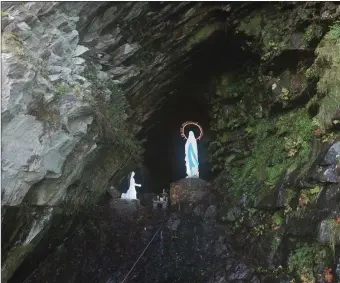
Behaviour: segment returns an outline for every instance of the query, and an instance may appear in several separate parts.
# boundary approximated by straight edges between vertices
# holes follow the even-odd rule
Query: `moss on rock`
[[[311,283],[315,283],[317,279],[317,275],[320,274],[321,269],[325,266],[329,266],[332,262],[331,252],[330,252],[329,248],[315,244],[310,244],[307,243],[300,245],[294,250],[291,253],[288,260],[288,265],[289,271],[295,273],[301,281]]]
[[[317,57],[314,63],[307,71],[308,77],[312,79],[318,77],[320,78],[317,85],[318,97],[317,101],[313,102],[319,104],[319,111],[315,118],[315,124],[318,125],[322,132],[332,128],[333,124],[335,118],[340,116],[340,38],[340,24],[336,22],[330,29],[318,46],[316,50]]]
[[[304,45],[308,47],[314,40],[317,40],[321,38],[323,31],[323,30],[322,26],[314,22],[306,29],[306,30],[302,37],[302,42],[303,40]]]
[[[248,134],[252,137],[253,143],[250,156],[245,159],[245,166],[238,168],[233,168],[232,172],[234,179],[233,185],[237,190],[246,188],[246,183],[251,181],[262,184],[260,190],[244,192],[261,197],[267,195],[273,189],[283,174],[291,167],[297,163],[300,167],[310,154],[310,142],[312,138],[312,133],[314,126],[305,109],[299,109],[278,117],[265,118],[253,122],[253,126],[248,126]]]
[[[190,50],[193,46],[198,44],[205,40],[215,32],[223,29],[224,25],[218,22],[216,23],[211,23],[206,25],[201,28],[191,36],[189,38],[186,47],[187,50]]]

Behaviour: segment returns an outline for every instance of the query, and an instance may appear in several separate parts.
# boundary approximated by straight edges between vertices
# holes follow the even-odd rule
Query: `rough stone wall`
[[[69,176],[58,191],[63,191],[78,178],[84,163],[78,161],[78,167],[70,172],[65,172],[69,159],[85,160],[92,151],[97,150],[95,142],[96,133],[91,133],[94,118],[92,106],[91,80],[86,77],[86,65],[94,65],[97,80],[110,81],[122,86],[131,106],[131,111],[127,115],[133,122],[131,128],[141,131],[141,123],[149,117],[150,113],[159,107],[164,99],[164,88],[175,84],[180,74],[189,68],[187,57],[191,49],[217,31],[225,29],[220,25],[213,25],[203,32],[199,30],[211,18],[217,21],[214,12],[219,11],[230,12],[230,6],[194,4],[185,2],[179,4],[165,3],[153,6],[145,2],[133,3],[77,2],[59,3],[31,2],[27,3],[7,2],[2,7],[3,50],[2,55],[3,72],[2,97],[3,149],[3,196],[2,205],[19,205],[31,187],[42,180],[57,180],[62,176]],[[43,192],[36,204],[58,203],[63,197],[62,192],[51,200],[51,194]]]
[[[339,122],[340,100],[338,68],[340,35],[338,22],[340,7],[330,2],[324,3],[309,2],[303,5],[264,5],[236,21],[236,33],[246,35],[243,47],[253,49],[254,59],[244,63],[237,73],[228,70],[213,82],[216,91],[212,101],[211,128],[216,134],[210,145],[210,155],[214,170],[219,173],[215,183],[224,198],[220,214],[234,242],[245,254],[249,254],[257,269],[265,278],[279,282],[326,282],[327,268],[332,268],[334,282],[338,279],[340,249],[339,162]]]
[[[94,95],[91,90],[93,83],[88,77],[86,67],[90,65],[95,69],[96,80],[112,82],[122,87],[131,107],[127,117],[133,130],[140,131],[142,122],[146,120],[154,110],[160,107],[171,87],[175,87],[181,74],[190,68],[189,54],[199,43],[216,33],[225,30],[225,25],[220,23],[220,13],[235,16],[240,6],[235,5],[235,9],[228,5],[206,5],[202,3],[161,3],[153,5],[145,2],[127,3],[85,2],[50,3],[44,2],[15,3],[7,2],[2,7],[3,50],[2,54],[3,72],[2,116],[3,126],[3,205],[19,205],[31,187],[42,180],[56,180],[62,176],[70,175],[59,191],[64,190],[78,178],[84,162],[80,162],[79,167],[72,174],[63,172],[69,159],[75,158],[75,149],[82,142],[82,147],[77,154],[78,160],[84,160],[96,147],[94,140],[97,133],[91,133],[94,118],[92,104]],[[41,196],[37,204],[47,204],[51,195]],[[62,194],[53,199],[53,204],[61,200]],[[111,94],[107,89],[107,100]]]
[[[53,217],[61,211],[73,214],[87,203],[92,201],[104,191],[108,182],[131,158],[130,154],[112,145],[102,146],[98,137],[100,131],[95,119],[95,115],[91,99],[93,95],[91,88],[92,82],[85,78],[86,61],[80,56],[89,49],[79,44],[79,34],[77,26],[80,20],[80,12],[87,15],[98,8],[98,4],[94,3],[88,7],[86,3],[76,2],[61,3],[53,2],[22,2],[10,3],[2,4],[2,140],[2,208],[4,213],[7,206],[18,207],[11,213],[3,214],[2,224],[6,226],[8,235],[3,259],[2,278],[5,282],[11,277],[15,270],[44,236],[48,236],[48,231],[51,224],[56,225],[60,219]],[[27,224],[7,225],[6,223],[23,218],[23,212]],[[59,236],[62,238],[66,228],[60,223]],[[98,70],[98,75],[103,82],[108,79]],[[44,209],[35,209],[39,205]],[[25,211],[20,207],[26,207]]]
[[[85,60],[78,56],[88,49],[78,44],[79,36],[76,26],[78,19],[76,7],[62,7],[57,3],[31,2],[11,4],[5,11],[9,15],[2,17],[3,27],[3,39],[2,62],[3,67],[2,112],[2,166],[3,170],[2,179],[2,205],[17,205],[22,202],[30,188],[42,180],[57,180],[63,175],[69,175],[68,180],[62,184],[59,191],[63,191],[78,178],[82,169],[80,160],[84,160],[96,147],[92,137],[77,154],[79,168],[71,168],[70,172],[65,172],[66,161],[72,157],[76,158],[75,149],[81,142],[83,137],[88,135],[93,119],[89,103],[83,98],[87,95],[89,83],[82,75],[85,67]],[[43,189],[35,204],[39,205],[60,202],[65,194],[61,193],[51,201],[53,195]],[[70,86],[61,94],[66,85]]]
[[[218,34],[225,34],[235,25],[249,36],[253,36],[256,40],[244,43],[257,51],[257,41],[264,38],[263,58],[269,64],[280,66],[286,56],[310,53],[310,46],[302,46],[302,33],[295,33],[295,29],[290,29],[289,38],[277,31],[280,26],[267,19],[262,23],[256,11],[248,19],[242,17],[252,9],[251,3],[211,4],[194,2],[169,3],[126,2],[122,3],[108,2],[17,2],[2,4],[2,29],[3,33],[2,68],[2,208],[9,206],[47,206],[32,216],[34,209],[28,208],[28,224],[9,228],[9,240],[3,262],[3,280],[7,281],[25,258],[26,254],[35,247],[42,237],[48,235],[48,228],[57,207],[64,204],[62,210],[70,209],[74,214],[76,204],[83,205],[107,185],[108,180],[119,172],[130,158],[128,151],[118,155],[120,150],[110,144],[104,148],[99,141],[100,130],[96,122],[93,104],[94,96],[92,87],[95,83],[85,74],[88,66],[94,67],[96,79],[104,85],[109,82],[122,87],[131,107],[126,115],[133,133],[142,131],[141,124],[148,119],[155,109],[160,108],[167,96],[173,94],[192,69],[191,55],[199,50],[199,44]],[[315,5],[324,5],[313,3],[294,9],[292,18],[301,20],[285,23],[285,28],[310,23]],[[296,74],[285,76],[277,68],[270,86],[276,91],[290,88],[283,83],[292,80],[295,87],[299,78]],[[339,9],[332,4],[325,4],[316,20],[328,22],[339,16]],[[278,102],[289,108],[289,104],[309,92],[302,88],[287,102],[287,91],[277,93]],[[5,222],[23,215],[20,209],[12,215],[2,217]],[[107,95],[101,104],[108,104],[111,95],[110,90],[104,88],[103,92]],[[325,177],[332,178],[333,163]],[[259,27],[263,26],[270,33],[263,34]],[[250,21],[250,25],[243,25],[243,20]],[[279,6],[288,9],[292,4]],[[60,232],[61,239],[64,232],[63,227]],[[338,198],[330,196],[335,203]],[[283,19],[275,17],[282,24]],[[333,184],[334,195],[337,190]],[[307,13],[302,11],[307,7]],[[242,133],[236,137],[243,137]]]
[[[181,211],[169,213],[165,210],[148,207],[140,207],[139,202],[131,202],[124,200],[116,200],[97,209],[89,216],[87,225],[78,229],[74,235],[68,238],[64,244],[64,248],[57,250],[47,259],[26,282],[34,282],[38,280],[45,282],[65,281],[70,282],[120,282],[125,278],[145,247],[150,243],[146,251],[134,267],[124,282],[209,282],[214,283],[221,282],[240,283],[246,282],[259,283],[259,279],[249,267],[246,260],[239,258],[229,245],[224,231],[217,226],[217,212],[216,199],[202,180],[195,183],[200,185],[199,191],[204,192],[199,199],[189,201],[183,200]]]
[[[95,101],[94,80],[99,81],[103,87],[102,91],[105,95],[102,105],[109,102],[112,95],[105,86],[106,82],[122,87],[131,107],[126,116],[131,123],[130,133],[141,131],[141,123],[147,119],[152,112],[159,107],[182,73],[189,68],[188,54],[198,43],[224,28],[215,18],[206,30],[199,30],[219,11],[230,12],[229,5],[213,5],[205,8],[203,4],[186,2],[150,4],[146,2],[124,3],[102,2],[7,2],[2,4],[2,123],[2,207],[14,206],[19,208],[3,217],[3,224],[14,218],[21,218],[25,206],[27,225],[8,226],[8,240],[3,259],[3,280],[7,281],[28,254],[49,232],[50,225],[56,225],[56,210],[60,208],[72,214],[104,189],[109,179],[119,174],[136,161],[128,153],[110,144],[103,146],[99,136],[101,132],[93,105]],[[91,66],[96,75],[90,77],[87,71]],[[65,231],[61,228],[58,235],[62,238]],[[36,211],[35,206],[47,208]],[[46,210],[53,215],[47,218]],[[33,228],[35,233],[28,236]]]

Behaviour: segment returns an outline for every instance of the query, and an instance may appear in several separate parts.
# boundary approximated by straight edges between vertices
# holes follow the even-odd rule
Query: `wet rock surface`
[[[125,3],[105,2],[8,2],[2,4],[2,192],[3,226],[2,281],[13,282],[120,282],[163,221],[163,216],[168,219],[139,264],[129,276],[131,280],[182,282],[262,282],[251,270],[248,259],[257,267],[270,267],[275,276],[263,276],[271,282],[291,282],[294,273],[297,280],[324,282],[324,268],[331,266],[335,276],[338,269],[339,246],[336,236],[339,213],[339,120],[338,77],[338,30],[328,30],[340,16],[340,7],[334,3],[276,3],[267,5],[251,3],[143,2]],[[204,191],[205,183],[177,197],[185,202],[175,201],[179,208],[166,216],[148,210],[141,212],[140,203],[127,204],[119,201],[94,210],[97,198],[108,191],[113,199],[119,198],[119,193],[109,187],[139,163],[133,158],[142,154],[137,145],[126,137],[127,133],[142,139],[154,125],[153,115],[159,110],[172,116],[174,108],[164,109],[167,100],[188,94],[191,84],[212,98],[211,91],[219,97],[212,107],[216,118],[211,128],[217,130],[216,170],[226,169],[220,175],[226,184],[228,178],[237,176],[233,170],[248,164],[236,183],[241,187],[240,200],[232,204],[227,197],[222,198],[230,211],[222,218],[231,224],[227,229],[215,219],[221,212],[214,198]],[[312,145],[310,139],[331,146],[320,160],[321,149]],[[243,184],[243,180],[255,171],[259,177],[257,182]],[[323,258],[322,254],[332,254],[333,262]],[[321,121],[316,129],[311,124],[312,119]],[[107,116],[102,106],[112,106]],[[255,141],[251,141],[253,133],[261,133]],[[233,76],[244,74],[235,84]],[[228,184],[224,193],[236,189]],[[85,208],[93,213],[78,215]],[[113,126],[108,127],[106,119],[112,119]],[[259,163],[243,158],[253,156]],[[319,56],[325,46],[327,56]],[[327,72],[326,67],[335,68],[335,72]],[[239,248],[236,254],[230,246]],[[128,104],[119,104],[125,98]],[[255,124],[264,119],[266,123]],[[324,259],[322,264],[316,258]]]
[[[340,157],[340,142],[336,142],[330,147],[325,156],[322,163],[324,165],[335,165],[339,163]]]
[[[142,253],[145,247],[150,243],[148,248],[132,270],[125,282],[256,282],[260,282],[246,263],[233,251],[223,230],[218,227],[216,220],[216,203],[211,202],[211,194],[208,188],[205,188],[206,197],[195,203],[182,202],[180,209],[174,207],[169,211],[158,209],[136,207],[125,200],[113,200],[108,204],[97,208],[89,217],[85,226],[77,228],[77,232],[64,242],[62,246],[50,256],[26,282],[36,282],[40,279],[44,282],[92,282],[96,281],[105,282],[121,282]],[[197,206],[205,207],[201,217],[194,213]]]

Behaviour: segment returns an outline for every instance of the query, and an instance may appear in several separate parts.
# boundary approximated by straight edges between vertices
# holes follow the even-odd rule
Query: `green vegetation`
[[[307,175],[320,152],[321,142],[329,143],[339,137],[331,128],[340,122],[340,23],[335,23],[315,50],[317,57],[312,67],[307,70],[304,62],[299,62],[295,67],[280,73],[279,77],[263,76],[261,71],[273,56],[279,54],[285,45],[300,44],[295,38],[297,30],[288,27],[289,31],[283,26],[288,18],[284,15],[276,21],[269,22],[269,12],[262,16],[258,11],[238,26],[238,30],[254,37],[253,46],[259,49],[262,60],[261,67],[243,66],[242,70],[223,76],[216,81],[216,94],[212,101],[211,128],[215,133],[215,137],[209,146],[213,171],[220,173],[215,181],[230,205],[239,204],[241,197],[249,213],[239,212],[243,216],[232,223],[243,227],[256,218],[258,211],[250,209],[271,209],[272,213],[267,215],[266,221],[258,221],[251,231],[257,236],[272,236],[269,242],[274,250],[278,248],[285,229],[279,229],[285,222],[285,217],[296,217],[300,220],[309,215],[311,209],[317,209],[316,202],[321,190],[321,186],[310,187]],[[330,220],[329,226],[331,238],[328,246],[321,246],[315,243],[300,245],[291,253],[288,262],[289,271],[298,277],[300,281],[307,283],[315,282],[320,269],[331,263],[331,252],[340,241],[340,221]],[[322,26],[312,22],[301,39],[306,47],[316,44],[324,32]],[[305,23],[313,13],[313,9],[298,15]],[[277,201],[284,191],[284,207],[278,211]],[[317,81],[317,94],[310,91]],[[308,95],[312,96],[308,104],[304,105]],[[267,88],[273,85],[273,91]]]
[[[307,46],[315,39],[320,39],[322,35],[322,28],[321,26],[316,24],[317,23],[312,23],[306,30],[302,37],[302,39],[303,43]]]
[[[259,191],[264,193],[272,188],[287,169],[292,167],[297,164],[305,162],[310,152],[310,143],[314,126],[305,109],[299,109],[291,112],[280,117],[255,121],[253,126],[248,127],[248,133],[253,139],[254,144],[250,156],[245,159],[245,166],[232,169],[233,179],[233,188],[240,190],[247,187],[246,183],[261,183],[263,188]],[[258,192],[253,191],[251,194],[258,195]],[[249,189],[247,192],[250,193]]]
[[[290,94],[289,90],[283,87],[281,91],[280,97],[279,95],[280,100],[285,101],[290,100],[291,97]]]
[[[268,89],[265,84],[263,78],[254,70],[250,69],[244,74],[231,77],[227,75],[222,76],[217,83],[216,97],[212,98],[212,110],[211,114],[212,120],[211,126],[212,130],[216,132],[216,138],[211,142],[209,146],[211,161],[214,165],[212,171],[219,171],[229,168],[230,164],[234,163],[248,153],[247,145],[243,135],[239,133],[239,128],[246,125],[250,121],[265,116],[265,109],[261,104],[264,100]],[[232,102],[236,98],[238,98],[238,103]]]
[[[64,83],[60,83],[55,86],[56,94],[56,95],[61,96],[70,92],[71,90],[72,92],[72,88],[68,85]]]
[[[312,150],[311,145],[314,136],[313,131],[316,127],[310,117],[306,108],[296,109],[284,114],[269,115],[270,103],[275,100],[268,86],[267,78],[262,76],[253,68],[249,67],[240,75],[224,75],[217,83],[216,97],[212,101],[212,130],[216,132],[216,139],[210,143],[209,148],[211,155],[212,171],[228,172],[228,179],[223,181],[228,190],[228,195],[236,199],[244,194],[248,195],[248,200],[257,201],[272,192],[278,182],[285,173],[290,174],[297,169],[302,172],[304,167],[309,161],[309,157]],[[282,100],[289,96],[289,90],[282,92]],[[246,131],[240,132],[242,128]]]
[[[20,57],[25,55],[24,49],[22,41],[16,33],[7,33],[9,34],[4,34],[2,37],[2,52],[8,53],[12,53]]]
[[[329,244],[332,250],[334,255],[335,255],[335,246],[340,244],[340,222],[336,219],[329,219],[328,223],[329,233]]]
[[[82,89],[80,85],[76,85],[72,87],[65,82],[60,82],[55,85],[55,94],[60,97],[66,94],[74,94],[80,99],[82,95]],[[46,73],[45,74],[48,78],[48,73]]]
[[[266,232],[268,228],[267,225],[263,224],[260,224],[256,226],[253,229],[253,230],[256,236],[261,236]]]
[[[277,211],[277,213],[276,211],[272,217],[272,221],[273,225],[277,226],[281,226],[283,224],[284,218],[283,220],[283,215],[282,211]]]
[[[299,202],[300,206],[304,206],[315,203],[315,201],[320,191],[320,187],[317,185],[312,189],[305,189],[301,190],[299,198]]]
[[[273,240],[272,245],[272,249],[276,250],[278,248],[281,241],[280,237],[274,237]]]
[[[262,11],[257,11],[252,14],[246,18],[242,20],[238,28],[238,32],[243,32],[248,35],[256,38],[254,46],[256,48],[261,48],[263,54],[261,58],[264,62],[269,60],[279,53],[286,44],[287,34],[290,27],[288,23],[289,19],[289,14],[285,11],[269,11],[265,9]],[[278,14],[280,15],[278,18]]]
[[[259,36],[261,32],[261,17],[260,13],[254,13],[254,15],[240,22],[239,31],[241,31],[247,33],[248,35]]]
[[[10,15],[8,13],[1,11],[1,17],[7,17]]]
[[[284,107],[282,108],[293,107],[294,105],[294,101],[303,94],[304,90],[306,90],[307,85],[306,72],[306,68],[303,63],[302,63],[297,66],[297,70],[295,71],[286,70],[280,74],[276,81],[280,85],[273,90],[273,94],[277,95],[276,101],[280,103]]]
[[[336,114],[339,114],[340,104],[340,75],[339,77],[340,69],[340,23],[335,23],[331,28],[319,45],[316,50],[317,57],[314,63],[307,73],[310,78],[315,78],[317,75],[320,79],[317,85],[318,95],[319,112],[315,118],[315,123],[323,132],[332,127],[333,125],[333,119]]]
[[[288,267],[290,272],[297,274],[299,278],[302,282],[311,283],[316,283],[316,276],[314,268],[319,265],[329,265],[331,262],[330,252],[328,248],[320,246],[316,244],[306,244],[300,245],[290,254],[288,261]]]
[[[24,41],[19,34],[15,33],[5,33],[2,38],[3,39],[2,44],[2,52],[6,53],[10,53],[14,55],[20,62],[25,64],[29,68],[35,70],[39,70],[44,78],[48,80],[48,71],[46,67],[47,63],[42,59],[34,56],[34,53],[32,56],[32,51],[25,46]]]
[[[284,194],[284,207],[285,207],[284,211],[284,215],[288,214],[289,213],[293,210],[291,206],[293,205],[291,204],[295,197],[297,197],[298,194],[296,189],[288,188],[286,188]]]
[[[207,25],[203,27],[193,35],[189,38],[186,48],[186,49],[190,49],[192,46],[197,44],[208,38],[208,37],[216,31],[222,28],[220,23],[210,23],[212,24],[207,24]]]
[[[333,25],[330,27],[330,29],[328,36],[327,34],[326,37],[327,38],[334,40],[339,40],[340,38],[340,21],[337,22]]]

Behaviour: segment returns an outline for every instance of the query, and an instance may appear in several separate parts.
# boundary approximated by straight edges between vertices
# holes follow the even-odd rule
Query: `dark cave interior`
[[[183,89],[181,97],[168,102],[164,108],[160,118],[154,121],[155,124],[148,136],[149,142],[146,143],[146,149],[144,159],[147,168],[151,175],[151,179],[149,179],[149,187],[152,192],[159,192],[168,187],[170,182],[186,177],[184,155],[185,139],[180,134],[180,126],[186,121],[195,121],[199,123],[204,130],[208,128],[209,124],[208,109],[208,104],[202,99],[203,94],[193,89]],[[198,145],[200,168],[200,176],[204,179],[209,179],[209,167],[207,161],[207,150],[206,141],[208,138],[208,131],[205,130],[205,135],[202,140],[198,141]],[[197,137],[198,133],[196,127],[191,128]]]
[[[144,128],[149,128],[145,145],[144,162],[144,168],[136,171],[136,182],[142,182],[144,187],[140,192],[145,193],[157,193],[169,188],[169,183],[186,177],[184,156],[185,140],[180,134],[180,126],[187,121],[196,121],[203,127],[204,137],[198,143],[198,151],[200,167],[200,177],[207,181],[213,180],[214,175],[210,170],[208,159],[208,141],[213,138],[209,129],[210,97],[214,94],[213,79],[223,72],[236,72],[244,63],[255,64],[258,59],[256,54],[252,53],[245,45],[246,38],[242,35],[221,32],[217,32],[206,41],[193,50],[189,57],[191,67],[182,73],[175,89],[169,89],[169,92],[173,91],[162,107],[154,113]],[[128,180],[124,180],[126,189]]]

